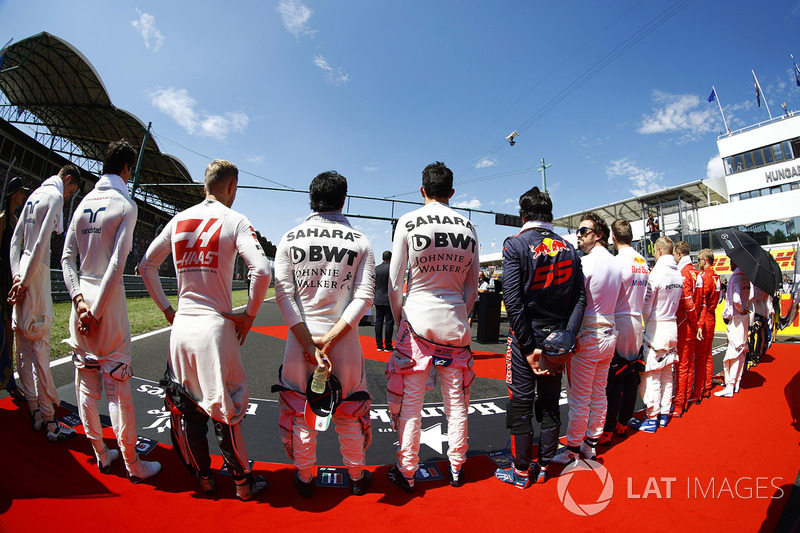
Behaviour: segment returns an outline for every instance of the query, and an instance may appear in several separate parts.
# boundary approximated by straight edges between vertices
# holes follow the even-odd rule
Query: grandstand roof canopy
[[[666,188],[650,193],[559,217],[552,222],[554,226],[575,230],[580,226],[580,219],[585,212],[594,212],[608,220],[624,219],[632,223],[636,221],[643,221],[643,213],[649,208],[670,202],[681,200],[699,208],[720,203],[728,203],[727,194],[725,190],[724,181],[717,179],[705,179],[678,186]]]
[[[110,141],[125,139],[140,151],[147,129],[146,125],[134,115],[114,106],[102,81],[92,65],[80,52],[67,42],[46,32],[42,32],[11,45],[4,51],[5,57],[0,68],[0,87],[11,105],[30,112],[54,135],[68,140],[82,151],[82,156],[102,162],[104,150]],[[152,136],[148,135],[139,172],[139,184],[185,184],[194,182],[184,164],[174,156],[162,153]],[[147,192],[156,196],[164,203],[181,210],[200,202],[204,197],[203,188],[182,186],[172,187],[167,185],[162,187],[148,187]]]

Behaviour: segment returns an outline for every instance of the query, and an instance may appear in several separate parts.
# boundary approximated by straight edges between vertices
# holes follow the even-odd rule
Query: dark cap
[[[313,380],[313,374],[309,379],[306,392],[306,404],[304,415],[307,424],[312,428],[319,431],[325,431],[329,425],[336,408],[341,403],[342,397],[342,387],[340,382],[336,376],[331,373],[327,379],[324,392],[319,395],[311,390],[311,384]]]
[[[574,334],[568,330],[556,330],[549,335],[543,342],[542,347],[542,355],[539,362],[540,368],[553,372],[559,372],[568,359],[575,353],[577,345],[577,340]]]
[[[7,187],[6,195],[10,196],[17,192],[22,190],[29,193],[30,189],[24,185],[23,179],[20,177],[14,177],[9,180]]]

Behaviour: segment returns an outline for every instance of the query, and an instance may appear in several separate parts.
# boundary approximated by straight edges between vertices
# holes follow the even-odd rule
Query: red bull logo
[[[640,256],[636,256],[634,259],[634,263],[641,264],[639,265],[646,264],[646,260],[642,257]]]
[[[534,259],[544,255],[548,255],[552,258],[562,251],[568,249],[567,245],[563,241],[555,240],[551,238],[545,238],[539,245],[535,246],[531,245],[529,246]]]

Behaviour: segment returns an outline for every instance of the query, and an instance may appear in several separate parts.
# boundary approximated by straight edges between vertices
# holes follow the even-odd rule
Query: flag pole
[[[757,90],[757,94],[761,93],[760,94],[763,99],[769,115],[771,120],[773,118],[767,102],[766,98],[754,72],[755,71],[751,69],[755,82]]]
[[[712,85],[712,91],[718,103],[719,109],[727,132],[730,132],[730,129],[728,127],[721,104],[720,100],[717,93],[716,92],[715,86]]]
[[[792,58],[794,66],[794,70],[796,81],[797,86],[800,86],[800,69],[797,64],[794,57],[793,58],[793,54],[790,54],[791,59]]]

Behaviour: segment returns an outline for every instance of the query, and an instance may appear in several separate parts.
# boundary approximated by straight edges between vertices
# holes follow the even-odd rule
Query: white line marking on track
[[[172,326],[168,326],[157,330],[141,334],[131,338],[131,342],[132,342],[168,331],[170,331]],[[68,355],[56,360],[51,361],[50,366],[52,368],[65,364],[72,361],[72,355]],[[233,308],[233,311],[243,309],[247,306],[245,305]],[[270,301],[275,299],[275,296],[264,300],[265,301]],[[15,379],[19,379],[18,373],[15,373]]]

